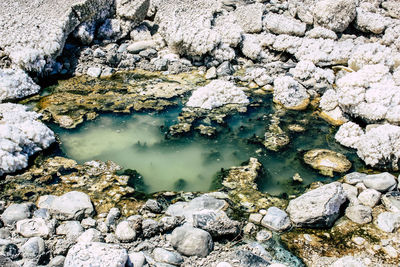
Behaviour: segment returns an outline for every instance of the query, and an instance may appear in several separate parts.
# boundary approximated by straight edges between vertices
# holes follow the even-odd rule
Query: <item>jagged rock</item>
[[[46,126],[37,120],[40,116],[39,113],[27,111],[27,107],[22,105],[16,104],[6,103],[4,104],[0,104],[0,176],[6,173],[14,172],[28,166],[28,158],[35,153],[50,146],[55,140],[53,132]]]
[[[288,229],[291,225],[291,223],[289,217],[286,212],[280,209],[275,207],[272,207],[267,210],[267,214],[262,218],[261,225],[268,228],[269,229],[275,231],[284,231]]]
[[[381,199],[382,203],[388,211],[395,212],[400,212],[400,193],[397,191],[392,191],[383,195]]]
[[[310,101],[309,96],[307,92],[304,87],[291,77],[287,76],[283,76],[285,77],[280,77],[274,80],[274,89],[273,98],[274,102],[278,103],[282,105],[287,109],[300,110],[306,109]]]
[[[79,243],[75,245],[69,250],[65,260],[64,267],[73,267],[93,265],[102,266],[124,267],[127,261],[128,257],[127,251],[117,245],[96,242],[90,243]]]
[[[255,60],[259,59],[263,51],[260,42],[256,36],[251,34],[243,34],[242,36],[242,40],[240,44],[241,50],[244,55],[249,58]]]
[[[388,232],[392,232],[396,230],[400,227],[400,213],[387,212],[383,212],[379,214],[376,220],[376,223],[377,227],[383,231]]]
[[[245,105],[249,103],[249,101],[247,97],[241,89],[231,82],[226,81],[222,80],[213,80],[208,85],[199,88],[195,90],[190,98],[186,104],[186,106],[191,107],[199,107],[205,109],[211,109],[222,106],[228,104],[241,104]]]
[[[396,186],[397,185],[395,176],[389,173],[386,172],[384,173],[369,175],[367,175],[362,181],[367,188],[371,188],[381,192],[384,192],[393,190]]]
[[[288,212],[291,220],[294,225],[300,227],[330,227],[339,216],[339,210],[342,204],[345,202],[346,198],[342,185],[338,182],[334,182],[310,191],[297,198],[290,201],[286,211]]]
[[[261,32],[262,28],[262,19],[263,13],[265,9],[265,5],[264,5],[260,3],[254,3],[256,4],[244,5],[240,6],[236,9],[235,14],[238,23],[244,31],[244,32],[249,33],[256,33]]]
[[[266,14],[263,20],[264,27],[268,30],[276,34],[285,34],[297,36],[304,36],[306,29],[306,24],[293,18],[283,15],[271,13],[267,13],[269,14]]]
[[[18,233],[25,237],[47,237],[51,234],[51,230],[44,219],[40,218],[32,218],[34,219],[29,219],[19,220],[16,225],[16,229],[17,233]]]
[[[369,207],[362,205],[354,205],[347,208],[346,209],[345,214],[350,220],[359,224],[364,224],[368,223],[372,221],[372,209]]]
[[[148,199],[143,207],[143,209],[146,209],[154,213],[161,213],[162,209],[162,207],[158,201],[154,199]]]
[[[357,12],[356,18],[354,22],[356,28],[364,32],[371,32],[375,34],[379,34],[383,32],[385,30],[387,23],[385,17],[379,14],[367,11],[362,8],[358,7],[357,10],[356,8]]]
[[[207,232],[201,229],[194,228],[190,226],[180,226],[182,227],[175,228],[171,236],[171,241],[170,241],[172,245],[177,251],[186,256],[197,256],[204,257],[208,255],[213,249],[213,242],[210,234]]]
[[[116,223],[117,223],[117,219],[121,216],[121,213],[119,209],[114,207],[110,209],[105,220],[106,225],[109,227],[115,227]]]
[[[133,228],[132,230],[131,223],[128,221],[122,221],[117,225],[115,233],[117,238],[122,242],[131,242],[135,240],[136,238],[136,232]]]
[[[193,226],[204,230],[211,234],[213,237],[226,236],[236,236],[239,232],[240,223],[232,220],[227,216],[225,212],[221,211],[205,210],[193,213]]]
[[[161,231],[161,229],[162,225],[156,221],[152,219],[144,219],[142,223],[142,233],[144,237],[150,237],[155,235]]]
[[[179,266],[183,263],[183,259],[182,256],[178,253],[169,251],[162,248],[155,248],[153,251],[154,258],[157,262],[161,262],[177,266]]]
[[[78,27],[76,27],[72,34],[73,35],[75,39],[79,40],[82,44],[87,45],[91,44],[93,41],[95,37],[96,23],[93,21],[87,21],[89,22],[85,22],[81,23]]]
[[[140,23],[146,16],[149,8],[150,6],[150,0],[116,0],[116,14],[120,17],[128,20],[133,21],[136,23]]]
[[[32,203],[24,203],[20,204],[12,204],[6,209],[5,210],[1,216],[1,220],[7,225],[11,225],[18,221],[29,218],[32,216],[33,207],[34,207]]]
[[[58,197],[53,195],[41,196],[38,201],[38,208],[47,208],[54,217],[61,220],[68,220],[72,219],[79,220],[83,219],[85,217],[92,215],[94,211],[93,206],[88,195],[84,193],[76,191],[72,191]]]
[[[0,69],[0,103],[6,100],[13,100],[25,97],[34,94],[38,93],[41,87],[34,83],[32,79],[23,71],[20,69]]]
[[[330,150],[324,149],[314,149],[305,153],[303,158],[305,163],[308,164],[315,169],[319,170],[323,175],[333,176],[333,172],[339,172],[341,173],[346,172],[350,169],[352,165],[350,161],[342,154]]]
[[[336,32],[343,32],[355,18],[356,14],[357,1],[353,0],[324,0],[316,2],[316,3],[313,9],[314,21],[314,25],[321,26]]]

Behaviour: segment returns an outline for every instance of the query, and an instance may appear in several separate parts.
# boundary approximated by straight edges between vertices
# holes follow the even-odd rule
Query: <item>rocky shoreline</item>
[[[87,0],[52,1],[0,2],[0,185],[0,265],[5,266],[294,266],[397,266],[400,258],[400,201],[398,177],[391,174],[399,170],[400,138],[400,6],[395,0],[309,0],[305,1],[179,0]],[[51,157],[31,163],[29,158],[56,142],[56,136],[42,121],[51,121],[65,128],[73,128],[84,121],[95,119],[99,113],[162,110],[180,104],[185,105],[176,123],[167,132],[172,136],[179,136],[195,130],[206,136],[214,136],[230,115],[261,105],[256,98],[270,93],[277,109],[261,141],[267,150],[278,151],[290,142],[288,135],[280,126],[280,114],[286,110],[301,111],[309,108],[329,123],[339,127],[334,139],[342,145],[356,150],[358,155],[373,171],[369,174],[354,172],[346,174],[339,181],[327,184],[316,182],[302,195],[279,198],[258,191],[256,181],[263,166],[253,157],[244,165],[226,170],[220,178],[221,188],[209,193],[163,192],[148,195],[138,192],[138,173],[119,173],[121,167],[112,162],[89,161],[83,164],[61,157]],[[325,175],[349,170],[351,164],[342,154],[317,149],[306,154],[305,161]],[[47,95],[37,95],[47,79],[65,79]],[[33,112],[24,104],[36,103]],[[292,126],[293,131],[302,131],[300,124]]]

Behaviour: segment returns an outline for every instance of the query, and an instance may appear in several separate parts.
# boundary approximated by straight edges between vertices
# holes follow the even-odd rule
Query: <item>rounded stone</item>
[[[333,176],[333,172],[337,172],[342,173],[347,171],[351,168],[352,164],[344,155],[330,150],[324,149],[313,149],[304,154],[304,162],[309,165],[313,168],[319,170],[321,174],[329,176]]]

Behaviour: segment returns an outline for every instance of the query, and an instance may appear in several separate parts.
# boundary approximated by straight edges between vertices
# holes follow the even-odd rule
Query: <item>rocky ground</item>
[[[398,266],[400,254],[400,198],[397,177],[391,174],[399,169],[400,145],[400,6],[396,0],[277,0],[273,1],[211,0],[117,0],[43,1],[1,1],[0,10],[0,174],[4,177],[1,181],[0,260],[2,266],[89,266],[93,265],[130,266],[276,266]],[[163,192],[148,197],[138,193],[138,173],[120,174],[117,164],[93,161],[80,165],[69,159],[54,157],[32,163],[28,159],[57,141],[55,135],[41,120],[49,120],[71,129],[85,120],[93,119],[101,112],[131,112],[141,110],[159,110],[182,103],[186,106],[180,115],[178,124],[171,126],[170,135],[179,135],[193,130],[195,122],[202,122],[196,129],[205,135],[219,134],[209,121],[223,124],[228,114],[246,111],[247,106],[258,106],[254,96],[272,93],[274,105],[281,107],[273,116],[262,141],[267,149],[278,151],[290,141],[287,134],[280,127],[279,117],[283,111],[312,109],[329,123],[339,127],[335,139],[342,145],[356,150],[359,157],[375,171],[369,174],[353,172],[345,175],[340,181],[324,185],[316,182],[304,195],[280,199],[258,192],[255,181],[262,165],[253,157],[245,166],[231,168],[220,177],[223,186],[219,191],[204,194]],[[349,171],[349,161],[333,151],[312,150],[305,155],[305,162],[325,174]],[[36,95],[47,80],[74,77],[61,83],[46,97]],[[21,104],[40,101],[33,112]],[[301,123],[292,129],[301,132]]]

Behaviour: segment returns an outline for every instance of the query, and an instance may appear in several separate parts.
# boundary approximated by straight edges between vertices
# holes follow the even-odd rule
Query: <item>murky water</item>
[[[364,167],[353,151],[344,148],[334,142],[333,135],[336,130],[320,119],[313,116],[306,112],[288,112],[281,120],[281,128],[286,129],[289,125],[300,121],[305,122],[306,131],[301,133],[290,133],[291,142],[287,147],[278,152],[273,152],[266,149],[260,144],[249,142],[256,135],[262,137],[271,118],[267,115],[273,111],[270,106],[266,104],[265,106],[252,110],[245,114],[232,116],[229,120],[226,127],[222,129],[217,138],[211,139],[195,134],[185,137],[169,139],[165,137],[166,129],[175,122],[180,110],[176,109],[158,113],[147,114],[137,113],[130,115],[102,115],[94,121],[87,122],[82,126],[73,130],[67,130],[53,127],[62,142],[61,147],[65,154],[81,163],[85,161],[96,159],[105,161],[112,160],[127,169],[137,170],[142,176],[148,192],[167,190],[205,191],[210,189],[213,178],[220,169],[238,165],[252,157],[257,157],[265,168],[263,175],[258,183],[260,190],[276,195],[284,193],[289,194],[299,192],[307,185],[316,180],[330,180],[302,163],[302,156],[305,151],[316,148],[328,148],[345,154],[354,164],[353,169],[358,169]],[[295,173],[299,173],[304,180],[302,184],[294,183],[292,178]],[[269,98],[266,103],[271,103]]]

